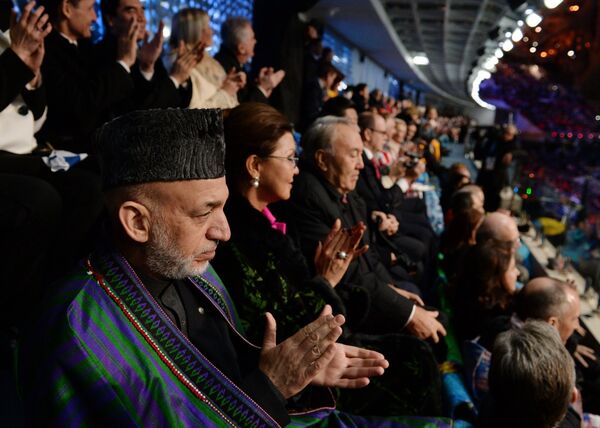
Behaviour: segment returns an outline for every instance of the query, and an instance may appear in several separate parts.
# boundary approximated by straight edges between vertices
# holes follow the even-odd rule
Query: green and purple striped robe
[[[117,253],[92,257],[88,264],[84,263],[65,281],[53,288],[52,297],[45,305],[50,308],[42,317],[42,322],[23,349],[24,363],[22,367],[27,415],[34,426],[57,427],[93,426],[110,428],[133,427],[211,427],[216,426],[263,427],[278,426],[271,417],[202,355],[175,326],[148,292],[126,260]],[[342,426],[445,427],[450,425],[443,421],[413,418],[390,420],[382,420],[354,417],[326,407],[308,414],[293,416],[292,426]],[[210,267],[205,274],[190,280],[216,307],[236,334],[241,334],[234,305],[214,270]]]

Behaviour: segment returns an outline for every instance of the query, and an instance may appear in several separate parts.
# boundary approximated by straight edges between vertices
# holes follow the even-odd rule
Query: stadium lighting
[[[519,42],[523,37],[523,33],[521,29],[520,28],[516,28],[514,32],[512,34],[512,41],[515,42]]]
[[[541,22],[542,21],[542,17],[536,13],[532,12],[526,17],[525,21],[528,26],[533,28],[534,27],[538,26]]]
[[[502,58],[504,55],[503,51],[499,48],[496,49],[494,54],[496,58]]]
[[[479,89],[482,82],[487,79],[491,78],[491,73],[485,70],[478,70],[472,83],[471,96],[474,101],[479,105],[484,108],[491,110],[496,110],[495,106],[492,105],[482,100],[479,95]]]
[[[413,58],[413,63],[416,65],[427,65],[429,64],[429,60],[427,56],[423,55],[415,55]]]
[[[502,49],[506,52],[508,52],[513,49],[514,45],[513,45],[512,41],[507,39],[507,40],[504,41],[502,45]]]
[[[555,8],[556,7],[561,4],[563,0],[544,0],[544,4],[546,8],[551,9]]]

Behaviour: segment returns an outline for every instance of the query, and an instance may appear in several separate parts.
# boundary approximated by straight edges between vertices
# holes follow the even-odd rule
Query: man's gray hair
[[[343,125],[355,127],[355,124],[349,119],[344,117],[330,116],[324,116],[316,120],[305,132],[302,139],[302,155],[303,159],[313,165],[315,160],[315,155],[318,150],[323,150],[327,152],[333,153],[333,148],[332,143],[335,137],[335,133],[338,127]]]
[[[221,27],[221,32],[222,44],[229,49],[235,52],[238,44],[244,40],[248,35],[247,28],[252,26],[251,21],[243,17],[231,17],[224,21]]]
[[[489,376],[491,407],[490,422],[492,427],[507,426],[515,428],[548,428],[557,426],[566,414],[575,384],[575,374],[573,361],[560,339],[556,330],[547,323],[540,321],[529,321],[520,329],[512,329],[498,336],[494,345]]]

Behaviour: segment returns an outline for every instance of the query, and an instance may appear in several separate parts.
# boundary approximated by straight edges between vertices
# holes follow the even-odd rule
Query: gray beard
[[[184,256],[179,249],[173,245],[173,240],[168,230],[164,227],[162,222],[159,219],[152,224],[151,237],[146,249],[146,264],[150,271],[168,279],[183,279],[187,277],[201,275],[207,270],[209,262],[207,262],[200,266],[194,267],[194,256]]]

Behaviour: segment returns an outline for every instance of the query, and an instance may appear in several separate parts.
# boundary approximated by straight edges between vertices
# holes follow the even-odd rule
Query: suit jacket
[[[295,229],[300,237],[302,249],[307,260],[312,260],[317,243],[325,238],[337,218],[341,219],[343,227],[348,228],[360,221],[367,223],[365,204],[355,192],[347,194],[347,203],[344,203],[342,196],[318,174],[304,168],[295,181],[290,201],[281,212],[290,226]],[[366,323],[361,328],[392,332],[397,332],[405,326],[409,319],[413,310],[414,304],[396,293],[387,285],[395,282],[373,249],[369,251],[351,263],[338,288],[342,289],[353,286],[358,287],[364,291],[368,297],[368,304],[359,318]],[[345,302],[351,319],[359,315],[352,315],[352,302]],[[367,244],[371,241],[366,232],[362,243]]]
[[[322,108],[325,91],[321,86],[318,78],[314,77],[314,78],[305,82],[303,89],[301,112],[301,129],[307,129],[310,125],[318,116]]]
[[[35,76],[26,64],[9,48],[0,53],[0,111],[4,110],[22,91],[27,83]]]
[[[86,40],[79,41],[77,45],[72,44],[54,29],[45,40],[46,52],[42,66],[42,71],[47,94],[48,118],[40,133],[41,140],[51,142],[55,147],[77,151],[88,151],[92,133],[110,114],[115,107],[132,96],[134,87],[132,78],[125,68],[115,61],[107,63],[98,69],[92,59],[91,44]]]
[[[260,212],[251,206],[247,200],[233,191],[224,209],[231,228],[231,239],[220,247],[212,264],[228,287],[234,301],[240,303],[237,308],[247,337],[256,343],[260,343],[264,333],[264,311],[270,311],[277,321],[277,340],[283,340],[293,335],[301,328],[316,318],[326,303],[332,305],[334,313],[345,313],[345,307],[333,287],[321,276],[310,277],[309,268],[303,255],[290,234],[285,235],[278,230],[273,229],[268,219]]]
[[[260,102],[268,104],[269,100],[259,88],[256,84],[252,82],[248,79],[247,85],[238,92],[238,99],[240,103],[245,102]],[[247,73],[243,64],[240,64],[233,52],[224,46],[222,46],[218,53],[214,57],[223,67],[227,74],[233,68],[238,72],[243,71]]]
[[[141,73],[138,60],[131,68],[131,75],[134,86],[133,96],[115,105],[110,114],[110,118],[118,116],[129,111],[145,109],[177,107],[185,108],[189,106],[193,89],[189,83],[185,88],[181,84],[178,89],[171,79],[163,63],[159,57],[154,66],[154,73],[151,80],[147,80]],[[105,37],[93,47],[95,66],[100,68],[116,61],[117,41],[115,37],[106,33]]]
[[[0,32],[0,128],[2,132],[0,136],[0,150],[19,154],[30,153],[37,145],[34,134],[41,126],[45,118],[43,116],[46,106],[45,89],[43,85],[33,90],[26,89],[27,83],[34,77],[33,73],[10,48],[4,48],[10,44],[8,34],[4,35]]]
[[[371,159],[370,161],[364,152],[362,152],[364,167],[360,172],[360,176],[357,184],[356,191],[367,204],[367,209],[371,212],[376,210],[388,213],[394,213],[395,208],[400,204],[403,196],[399,188],[396,185],[389,189],[385,189],[377,177],[376,168]]]

